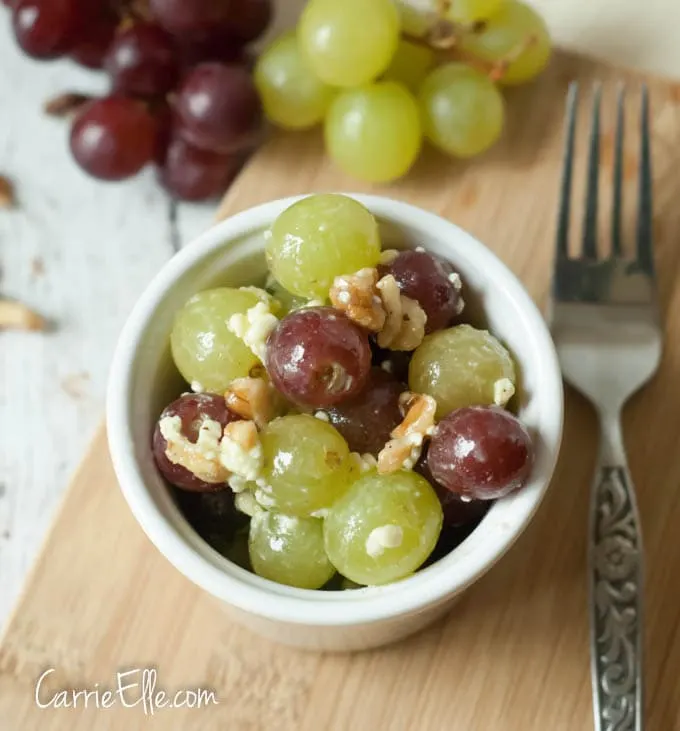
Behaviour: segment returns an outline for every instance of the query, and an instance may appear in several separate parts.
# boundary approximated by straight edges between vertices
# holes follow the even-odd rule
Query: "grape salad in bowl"
[[[534,515],[552,476],[562,433],[562,384],[552,342],[538,310],[515,277],[488,249],[448,221],[404,203],[376,196],[320,194],[269,202],[222,221],[171,260],[157,275],[137,304],[121,335],[110,374],[107,427],[114,467],[131,510],[153,543],[179,571],[226,605],[234,618],[271,639],[313,649],[347,651],[382,645],[417,631],[448,610],[458,594],[483,574],[506,552]]]

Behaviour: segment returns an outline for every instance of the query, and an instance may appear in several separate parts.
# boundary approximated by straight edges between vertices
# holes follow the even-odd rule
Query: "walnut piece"
[[[0,330],[8,329],[12,329],[28,331],[44,331],[48,328],[45,319],[22,303],[11,300],[0,300]]]
[[[383,474],[389,473],[402,469],[412,469],[419,459],[425,437],[431,435],[434,429],[434,422],[436,410],[436,401],[429,395],[406,392],[400,396],[400,404],[406,413],[402,422],[391,431],[392,438],[378,455],[378,473]]]
[[[3,175],[0,175],[0,209],[7,209],[12,208],[15,204],[14,186],[11,180],[7,177]]]
[[[232,473],[249,481],[256,481],[261,475],[263,464],[263,452],[256,425],[252,420],[242,420],[229,423],[225,426],[220,447],[220,463]]]
[[[377,341],[380,347],[400,351],[412,351],[421,344],[425,334],[426,314],[418,302],[402,294],[396,281],[392,275],[386,275],[377,282],[376,287],[380,293],[386,316],[384,326],[378,334]]]
[[[252,421],[260,428],[270,422],[276,414],[276,398],[272,386],[262,378],[243,377],[234,380],[224,395],[226,404],[229,409],[243,418]]]
[[[66,92],[50,99],[44,104],[44,110],[47,115],[58,117],[66,117],[80,110],[79,109],[94,98],[90,96],[73,92]]]
[[[168,459],[174,464],[179,464],[193,474],[199,479],[210,484],[218,484],[226,482],[230,474],[220,461],[220,441],[222,437],[222,425],[213,420],[205,419],[199,428],[197,442],[191,442],[182,431],[182,422],[180,416],[168,416],[161,420],[159,425],[161,433],[167,443],[165,452]]]
[[[378,279],[378,271],[373,268],[364,268],[352,275],[336,277],[330,290],[329,294],[331,302],[335,308],[343,312],[352,320],[363,327],[373,332],[380,332],[385,323],[386,315],[377,287]]]

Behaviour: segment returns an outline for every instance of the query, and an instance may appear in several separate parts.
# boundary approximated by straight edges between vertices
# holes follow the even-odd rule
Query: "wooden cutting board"
[[[172,568],[148,542],[123,502],[108,457],[104,431],[100,432],[75,478],[0,645],[0,730],[5,731],[88,731],[158,729],[185,731],[529,731],[585,730],[591,727],[591,714],[585,560],[588,491],[597,447],[595,417],[583,399],[568,393],[563,451],[551,490],[534,522],[507,556],[460,600],[450,616],[418,635],[386,649],[354,655],[310,654],[271,644],[234,625],[217,604]],[[487,243],[514,269],[539,303],[543,302],[549,279],[560,155],[564,92],[569,79],[605,81],[603,161],[611,163],[614,85],[619,80],[629,81],[632,98],[640,88],[636,76],[567,55],[557,55],[550,69],[534,86],[509,92],[505,138],[489,154],[468,164],[443,159],[429,150],[406,181],[387,187],[362,186],[338,173],[324,157],[318,135],[278,136],[259,152],[230,191],[219,212],[221,217],[274,197],[321,190],[376,190],[446,215]],[[659,375],[625,410],[625,434],[641,509],[647,554],[646,667],[648,729],[680,731],[680,605],[677,589],[680,572],[680,460],[676,449],[680,418],[680,394],[676,374],[680,365],[680,213],[677,163],[680,138],[680,93],[668,82],[650,80],[654,139],[657,254],[668,341]],[[155,667],[158,687],[168,691],[197,687],[214,689],[219,703],[202,709],[164,709],[151,716],[140,706],[96,709],[93,695],[86,709],[81,694],[78,709],[38,708],[34,699],[37,677],[54,667],[43,686],[42,703],[60,689],[83,690],[116,686],[116,673]],[[633,191],[638,149],[633,144],[626,154],[626,193]],[[636,124],[631,98],[629,131]],[[582,158],[575,179],[584,179]],[[625,214],[631,232],[633,213]],[[133,673],[124,683],[142,679]]]

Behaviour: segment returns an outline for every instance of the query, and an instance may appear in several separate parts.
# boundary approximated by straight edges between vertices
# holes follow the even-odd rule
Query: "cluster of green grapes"
[[[448,155],[465,159],[486,151],[500,137],[504,120],[504,100],[498,86],[524,84],[542,71],[550,57],[551,43],[545,23],[533,9],[518,0],[429,0],[432,7],[426,13],[403,0],[308,0],[296,30],[277,38],[258,58],[254,78],[267,116],[275,125],[289,129],[306,129],[323,122],[327,150],[331,158],[350,175],[371,182],[388,182],[403,176],[416,161],[425,138]]]
[[[441,552],[446,553],[474,528],[494,500],[521,488],[533,464],[533,449],[527,429],[505,407],[515,390],[516,376],[512,355],[492,334],[463,322],[462,281],[451,263],[423,249],[382,252],[380,226],[369,210],[349,196],[325,194],[305,197],[282,212],[267,233],[266,255],[271,277],[266,290],[255,287],[219,287],[196,293],[176,314],[170,340],[174,364],[195,393],[185,393],[168,405],[160,416],[153,435],[153,452],[159,471],[174,488],[183,511],[198,532],[227,557],[267,579],[301,588],[319,589],[332,580],[364,585],[384,584],[407,577]],[[419,342],[380,346],[380,330],[361,325],[341,308],[328,289],[360,272],[376,274],[375,298],[380,282],[393,281],[398,296],[418,304],[426,318]],[[381,458],[407,420],[412,399],[430,400],[430,418],[415,442],[408,441],[404,456],[384,470]],[[232,430],[247,436],[233,445]]]

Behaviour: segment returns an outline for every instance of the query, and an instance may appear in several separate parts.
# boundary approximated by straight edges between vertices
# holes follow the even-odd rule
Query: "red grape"
[[[72,127],[70,142],[72,154],[80,166],[92,176],[105,180],[120,180],[136,174],[154,157],[157,126],[153,117],[141,102],[123,97],[111,96],[91,102],[85,106],[77,116]]]
[[[485,407],[475,406],[454,410],[438,423],[430,444],[427,459],[427,465],[433,477],[440,485],[464,498],[483,500],[500,498],[522,487],[529,475],[533,461],[533,450],[530,435],[518,419],[508,412],[496,407]]]
[[[200,37],[213,32],[217,29],[223,28],[228,22],[231,14],[239,12],[238,2],[234,5],[234,0],[149,0],[149,6],[154,18],[168,31],[179,38]]]
[[[228,32],[244,43],[248,43],[257,39],[265,32],[271,21],[273,13],[271,0],[239,0],[237,10],[230,15],[226,28]]]
[[[221,196],[239,171],[243,163],[243,155],[225,155],[195,148],[181,139],[175,139],[170,143],[161,172],[161,181],[170,194],[180,199],[190,201],[201,201]]]
[[[448,277],[456,272],[450,263],[432,254],[422,251],[403,251],[390,264],[379,268],[381,276],[388,274],[393,275],[404,295],[417,300],[427,315],[426,332],[430,333],[448,326],[453,318],[459,313],[462,302],[459,290],[454,282]]]
[[[390,433],[403,419],[399,406],[399,396],[408,390],[407,386],[380,368],[373,367],[370,372],[368,380],[363,390],[356,397],[328,410],[330,421],[346,440],[351,450],[362,454],[367,453],[377,456],[390,438]]]
[[[268,339],[266,365],[273,384],[285,397],[294,402],[320,408],[334,405],[361,392],[369,376],[371,355],[367,335],[347,317],[331,307],[310,307],[294,311],[281,320]]]
[[[164,94],[174,88],[178,75],[178,65],[175,45],[171,37],[158,25],[140,22],[129,27],[117,35],[106,56],[105,67],[111,78],[114,90],[131,96],[152,96]]]
[[[105,56],[115,36],[118,20],[113,13],[105,12],[88,27],[87,37],[79,42],[70,53],[71,58],[81,65],[89,68],[98,69],[103,66]]]
[[[182,513],[197,533],[210,542],[212,538],[221,535],[224,540],[228,539],[243,523],[247,521],[247,517],[235,509],[234,493],[229,487],[209,492],[200,492],[181,490],[175,491],[175,499]]]
[[[48,59],[58,57],[72,50],[82,37],[87,9],[86,0],[15,0],[13,7],[13,26],[16,39],[26,54],[41,59]]]
[[[230,64],[240,64],[244,65],[247,58],[241,41],[225,32],[221,31],[215,34],[210,34],[198,39],[178,39],[180,60],[183,67],[189,69],[197,64],[212,61]]]
[[[197,66],[188,73],[181,86],[175,103],[179,132],[186,141],[199,148],[225,153],[234,152],[252,146],[261,129],[262,113],[260,101],[250,74],[242,66],[206,63]]]
[[[159,421],[168,416],[180,416],[182,423],[182,433],[192,442],[196,442],[201,424],[208,419],[216,421],[223,426],[240,418],[228,409],[222,396],[215,394],[189,394],[180,397],[169,405],[161,414]],[[199,479],[191,472],[181,465],[171,462],[166,455],[167,443],[161,432],[158,423],[153,436],[153,453],[156,464],[163,477],[171,484],[181,489],[197,492],[214,491],[224,488],[223,484],[211,484]]]

